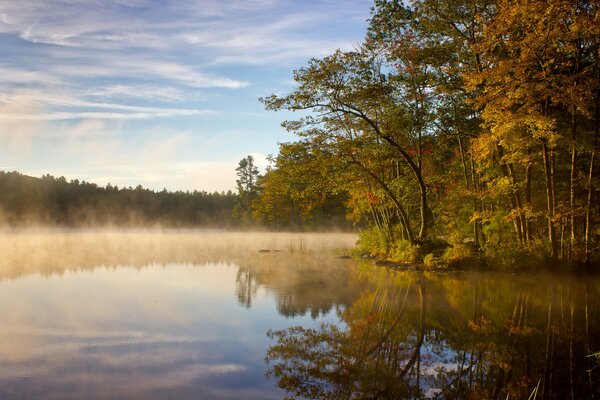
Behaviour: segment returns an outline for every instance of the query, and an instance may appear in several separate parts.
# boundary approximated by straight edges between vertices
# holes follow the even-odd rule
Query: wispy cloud
[[[170,102],[175,102],[184,100],[184,94],[178,88],[166,86],[146,85],[134,85],[116,84],[102,87],[92,88],[86,93],[88,96],[100,98],[135,98],[144,100]]]
[[[139,120],[170,117],[195,115],[202,114],[202,110],[184,110],[173,109],[157,112],[143,112],[127,113],[105,112],[60,112],[38,113],[29,114],[25,113],[18,114],[0,115],[0,120],[15,121],[53,121],[79,119],[100,119],[123,120]]]
[[[121,54],[116,54],[107,60],[101,55],[88,55],[84,58],[79,59],[80,63],[72,65],[65,65],[60,62],[48,65],[47,69],[57,79],[65,80],[103,78],[128,79],[135,81],[144,80],[159,81],[176,85],[184,85],[195,88],[224,88],[233,89],[246,87],[250,83],[199,71],[198,68],[180,63],[167,61],[163,61],[141,56],[135,59]]]
[[[42,71],[25,67],[13,67],[0,64],[0,84],[9,85],[19,85],[28,86],[44,84],[45,85],[57,85],[63,83],[56,75]]]
[[[229,60],[268,63],[278,59],[274,54],[282,52],[297,59],[316,52],[329,51],[359,40],[360,36],[344,38],[323,34],[323,26],[337,24],[341,27],[353,18],[366,18],[365,12],[371,3],[366,0],[345,1],[342,8],[337,2],[323,1],[300,3],[291,0],[283,1],[240,0],[228,2],[209,0],[155,2],[151,1],[128,2],[116,1],[87,1],[29,0],[27,6],[0,4],[0,15],[5,15],[8,23],[0,24],[0,31],[19,35],[24,40],[61,46],[100,49],[160,49],[169,52],[191,45],[207,49],[205,61],[211,61],[215,53],[221,61]],[[258,49],[261,58],[252,57]],[[298,54],[298,49],[305,50]]]
[[[18,93],[11,96],[3,95],[0,100],[4,104],[0,108],[0,121],[46,121],[76,119],[109,119],[132,120],[181,116],[214,114],[213,110],[201,109],[173,108],[155,107],[88,101],[62,95],[50,95],[35,93]],[[67,108],[67,111],[47,111],[53,107]]]
[[[281,83],[290,77],[292,69],[303,64],[308,58],[322,56],[338,48],[350,48],[361,39],[372,0],[313,0],[306,2],[290,0],[48,0],[0,1],[0,157],[5,165],[25,171],[59,173],[72,171],[71,176],[111,177],[122,184],[146,184],[155,188],[164,185],[170,189],[199,188],[234,188],[236,160],[251,153],[263,165],[265,153],[273,152],[282,136],[277,115],[263,114],[255,98],[279,90],[287,90],[289,85]],[[271,148],[260,147],[266,136],[271,139]],[[115,165],[127,166],[117,170],[109,169]]]

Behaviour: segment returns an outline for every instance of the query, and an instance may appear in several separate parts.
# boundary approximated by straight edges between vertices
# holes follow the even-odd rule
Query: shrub
[[[452,235],[449,239],[449,243],[451,247],[448,247],[445,251],[442,257],[445,262],[451,263],[455,262],[475,256],[476,251],[472,243],[469,242],[465,243],[465,240],[462,235],[457,233]]]
[[[356,252],[359,254],[369,254],[377,256],[386,255],[389,247],[389,241],[385,232],[376,227],[372,227],[359,232],[359,235],[356,247]]]
[[[400,240],[395,242],[390,252],[389,257],[391,261],[400,262],[411,262],[409,263],[419,262],[421,259],[421,254],[420,247],[416,245],[411,245],[409,241],[404,240]]]

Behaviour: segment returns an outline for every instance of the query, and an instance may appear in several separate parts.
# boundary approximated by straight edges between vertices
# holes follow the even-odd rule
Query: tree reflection
[[[292,317],[309,313],[313,319],[335,310],[339,313],[356,299],[366,289],[365,281],[352,279],[352,268],[347,261],[333,258],[291,256],[287,254],[270,254],[258,260],[241,264],[238,270],[236,278],[236,295],[240,304],[247,308],[251,307],[259,288],[272,292],[275,297],[277,309],[280,314],[287,317]]]
[[[341,325],[324,324],[316,329],[297,327],[269,332],[268,336],[277,341],[267,350],[266,359],[270,366],[267,375],[277,379],[278,386],[287,392],[288,398],[329,399],[400,399],[407,398],[482,399],[527,399],[534,392],[537,399],[596,398],[600,397],[600,370],[589,355],[598,350],[600,332],[598,307],[600,300],[598,287],[550,282],[546,285],[515,284],[509,277],[466,278],[430,276],[419,274],[373,272],[370,277],[362,270],[363,278],[370,280],[373,290],[364,292],[343,312]]]
[[[369,312],[364,317],[348,320],[348,329],[344,330],[334,325],[323,324],[319,329],[308,329],[297,327],[267,333],[272,338],[277,339],[278,343],[269,349],[266,357],[267,361],[275,364],[267,373],[278,379],[278,385],[289,393],[291,399],[296,396],[313,399],[350,399],[419,397],[421,393],[419,385],[419,374],[424,331],[425,299],[421,285],[416,287],[419,311],[415,326],[411,323],[416,319],[408,314],[406,307],[410,292],[408,288],[396,296],[392,295],[386,290],[381,290],[374,294]]]
[[[237,272],[236,279],[236,293],[239,303],[243,305],[247,308],[251,307],[253,298],[255,297],[257,290],[257,284],[255,278],[251,272],[249,267],[240,267]]]

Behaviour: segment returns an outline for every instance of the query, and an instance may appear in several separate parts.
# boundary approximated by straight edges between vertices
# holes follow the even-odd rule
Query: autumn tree
[[[407,234],[410,226],[407,215],[401,211],[401,204],[383,180],[377,180],[373,169],[361,162],[357,153],[362,150],[361,146],[375,144],[402,164],[412,175],[411,181],[419,193],[419,214],[418,237],[425,238],[430,224],[427,189],[421,164],[423,131],[421,110],[412,108],[410,103],[397,100],[405,94],[403,90],[397,90],[391,82],[394,78],[387,74],[380,58],[365,48],[360,51],[348,52],[337,52],[320,60],[312,59],[308,66],[295,71],[295,79],[299,85],[298,89],[285,97],[272,96],[262,100],[269,109],[311,110],[316,114],[284,125],[302,137],[308,137],[315,143],[332,145],[338,149],[345,159],[364,169],[364,173],[374,179],[396,205]]]
[[[574,263],[593,260],[598,238],[598,164],[596,160],[599,140],[600,23],[599,0],[416,0],[409,3],[392,0],[375,0],[366,40],[353,51],[338,51],[295,71],[296,89],[284,96],[270,96],[262,100],[268,109],[300,111],[304,117],[284,123],[284,127],[298,136],[299,140],[327,155],[338,172],[335,179],[343,184],[355,213],[369,216],[374,227],[387,233],[390,242],[403,239],[418,247],[439,236],[460,248],[466,241],[474,245],[469,253],[506,259],[505,254],[535,254]]]
[[[566,257],[571,260],[580,258],[582,238],[584,230],[582,197],[586,190],[581,183],[584,167],[581,151],[592,153],[590,144],[593,130],[598,87],[598,3],[593,1],[554,0],[550,1],[522,0],[518,1],[498,1],[496,12],[486,23],[482,41],[477,47],[482,57],[482,68],[478,71],[465,72],[470,88],[476,93],[475,102],[481,109],[486,129],[478,140],[478,158],[489,164],[496,159],[500,166],[495,181],[506,186],[512,209],[511,214],[520,243],[528,242],[534,237],[530,221],[538,215],[540,210],[532,199],[532,181],[536,176],[536,166],[541,165],[545,187],[545,206],[546,230],[552,257]],[[594,190],[588,186],[589,195]]]
[[[427,106],[426,129],[421,131],[426,133],[429,139],[429,146],[435,148],[434,158],[437,162],[427,174],[434,176],[431,185],[437,188],[431,191],[440,195],[444,192],[443,186],[450,182],[454,183],[452,193],[444,193],[445,201],[438,203],[435,212],[448,230],[455,230],[472,219],[474,243],[479,247],[482,237],[480,219],[482,208],[480,199],[481,185],[477,166],[472,156],[471,141],[480,134],[479,114],[468,102],[471,96],[464,86],[463,72],[480,69],[480,56],[472,47],[480,41],[483,18],[492,11],[494,0],[451,0],[442,2],[434,0],[415,1],[409,5],[393,0],[376,0],[366,41],[383,54],[409,90],[407,100],[422,110]],[[466,219],[457,219],[456,215],[466,213]],[[462,181],[462,188],[455,184]]]

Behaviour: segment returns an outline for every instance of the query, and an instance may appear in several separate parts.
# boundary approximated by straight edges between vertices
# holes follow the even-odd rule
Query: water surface
[[[353,243],[354,235],[244,234],[184,231],[160,231],[32,232],[4,232],[1,239],[0,287],[0,399],[80,399],[85,398],[176,399],[266,399],[283,397],[274,380],[265,379],[265,353],[271,341],[265,334],[271,328],[283,329],[295,324],[316,328],[320,322],[336,323],[341,309],[354,299],[347,262],[334,258]]]
[[[600,360],[588,356],[600,350],[600,279],[494,273],[478,274],[433,274],[388,271],[365,262],[337,258],[353,244],[354,235],[244,234],[184,231],[19,232],[0,232],[0,399],[100,399],[117,398],[140,399],[233,399],[328,398],[526,398],[537,389],[537,398],[588,398],[600,396]]]

